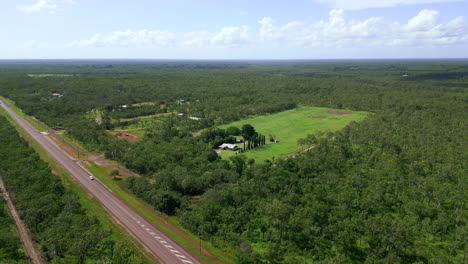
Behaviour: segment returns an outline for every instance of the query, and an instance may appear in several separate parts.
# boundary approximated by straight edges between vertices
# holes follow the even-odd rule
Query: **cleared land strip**
[[[13,111],[4,103],[0,99],[0,106],[4,108],[13,119],[53,158],[66,170],[91,194],[114,216],[116,220],[132,234],[146,249],[163,263],[180,263],[191,264],[200,263],[202,262],[193,256],[184,248],[152,224],[145,218],[133,210],[129,205],[122,201],[113,193],[103,185],[96,180],[89,180],[90,173],[80,166],[60,149],[43,135],[22,118]]]
[[[3,197],[6,201],[8,210],[13,219],[15,223],[16,228],[23,245],[26,254],[29,258],[33,264],[45,264],[47,263],[43,258],[41,254],[34,244],[26,226],[19,216],[6,188],[3,181],[0,176],[0,192],[3,193]]]

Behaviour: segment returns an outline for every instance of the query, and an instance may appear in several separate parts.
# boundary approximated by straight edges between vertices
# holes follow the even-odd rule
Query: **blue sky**
[[[291,0],[287,1],[245,0],[228,1],[218,0],[131,0],[16,0],[12,1],[0,0],[0,32],[4,36],[0,42],[0,59],[95,58],[186,59],[326,59],[349,58],[468,58],[468,0]]]

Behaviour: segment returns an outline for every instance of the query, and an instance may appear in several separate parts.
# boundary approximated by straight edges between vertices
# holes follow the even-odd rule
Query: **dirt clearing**
[[[114,132],[109,132],[110,134],[115,136],[119,139],[124,139],[130,142],[130,143],[134,143],[138,141],[139,139],[140,138],[136,135],[126,131],[112,131]]]
[[[352,114],[354,112],[350,111],[346,111],[332,110],[328,110],[327,113],[332,114],[344,115],[348,114]]]

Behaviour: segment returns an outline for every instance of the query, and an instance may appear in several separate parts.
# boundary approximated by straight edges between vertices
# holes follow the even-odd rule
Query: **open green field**
[[[231,126],[235,126],[240,128],[245,124],[251,124],[257,132],[267,137],[267,144],[261,148],[244,153],[248,158],[253,158],[259,161],[275,158],[283,158],[290,154],[300,150],[302,148],[297,143],[298,139],[304,138],[309,134],[313,134],[320,131],[336,131],[342,129],[348,124],[353,121],[359,121],[367,117],[370,113],[364,112],[341,110],[318,107],[300,106],[298,108],[274,114],[254,117],[231,123],[220,127],[220,128],[225,129]],[[220,154],[221,157],[226,158],[236,155],[236,151],[224,150]],[[272,143],[268,141],[269,135],[273,135],[275,139],[280,143]]]

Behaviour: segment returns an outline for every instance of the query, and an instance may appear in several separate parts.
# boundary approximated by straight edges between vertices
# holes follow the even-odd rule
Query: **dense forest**
[[[1,200],[0,205],[0,264],[23,264],[30,263],[27,259],[23,250],[21,242],[18,235],[16,231],[15,225],[9,214],[4,200],[0,197]]]
[[[163,212],[177,216],[184,226],[219,247],[233,249],[239,263],[463,263],[467,261],[467,168],[466,127],[468,72],[467,61],[374,61],[304,62],[236,62],[146,63],[90,62],[51,64],[8,64],[0,67],[0,94],[10,98],[29,115],[33,115],[51,126],[64,129],[90,149],[104,151],[108,157],[119,161],[144,176],[128,178],[123,184],[129,190]],[[250,161],[240,154],[224,161],[213,150],[214,143],[231,135],[214,127],[249,116],[277,112],[293,108],[298,105],[320,106],[373,112],[371,116],[359,123],[354,122],[340,132],[318,134],[314,148],[286,160]],[[109,136],[105,131],[113,126],[113,119],[134,117],[162,112],[179,112],[186,116],[172,115],[147,127],[145,137],[133,144]],[[31,77],[27,75],[43,73],[70,74],[70,76]],[[198,121],[187,119],[189,115],[203,118]],[[143,108],[137,105],[145,102],[153,102]],[[202,129],[201,137],[191,134]],[[95,121],[97,111],[101,122]]]
[[[20,216],[24,221],[47,261],[54,264],[89,263],[143,263],[127,245],[123,242],[116,241],[111,232],[103,228],[96,218],[90,215],[81,205],[77,196],[65,187],[59,177],[53,174],[47,164],[40,159],[38,155],[16,132],[15,128],[11,126],[4,117],[0,115],[0,161],[0,172],[11,195]],[[12,259],[12,264],[15,259],[19,259],[17,247],[17,238],[11,235],[5,244],[0,244],[0,255]],[[12,233],[2,231],[0,242],[6,237]],[[11,225],[0,225],[0,229],[11,228]],[[5,221],[3,217],[3,210],[0,210],[0,221]],[[2,251],[7,249],[11,250],[4,253]]]

